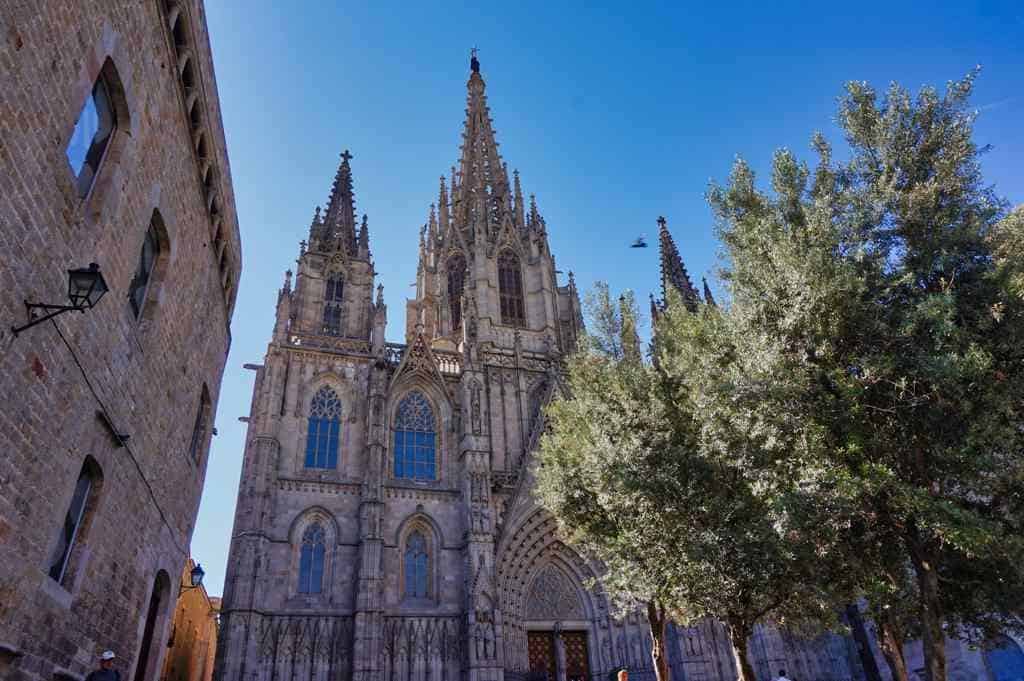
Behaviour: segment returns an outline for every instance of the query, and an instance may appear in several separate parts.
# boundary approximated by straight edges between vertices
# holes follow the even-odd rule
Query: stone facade
[[[0,261],[0,521],[0,678],[26,680],[83,677],[104,649],[114,649],[123,679],[156,679],[203,485],[214,413],[230,338],[229,327],[241,263],[239,235],[203,6],[201,0],[38,0],[1,4],[0,17]],[[27,322],[24,300],[63,305],[68,301],[68,270],[97,262],[110,290],[93,310],[62,315],[14,335],[10,328]],[[85,129],[89,152],[84,158],[73,157]]]
[[[274,681],[294,678],[348,681],[493,681],[533,678],[605,680],[618,667],[629,667],[632,679],[653,679],[648,623],[638,612],[615,618],[596,578],[600,570],[558,540],[554,519],[533,500],[531,458],[543,426],[542,407],[562,389],[561,367],[583,327],[573,274],[560,285],[544,219],[533,198],[524,199],[518,174],[509,172],[498,153],[478,62],[472,60],[459,165],[440,181],[438,197],[420,231],[415,296],[407,302],[405,344],[385,343],[386,305],[374,279],[368,218],[356,219],[350,153],[343,153],[325,212],[318,207],[299,253],[297,273],[287,272],[276,302],[276,322],[263,364],[253,366],[255,381],[226,580],[217,681]],[[808,640],[762,625],[749,642],[759,679],[770,679],[782,667],[800,681],[858,681],[867,678],[854,639],[830,634]],[[669,627],[669,661],[675,681],[725,681],[736,678],[728,637],[721,625],[708,621],[692,627]],[[661,222],[662,280],[695,305],[703,298],[690,281],[664,221]]]
[[[168,650],[159,681],[212,681],[217,642],[220,599],[210,597],[203,586],[191,588],[183,587],[178,596],[170,634],[167,642]],[[191,558],[186,564],[181,575],[181,584],[189,585],[194,562]]]

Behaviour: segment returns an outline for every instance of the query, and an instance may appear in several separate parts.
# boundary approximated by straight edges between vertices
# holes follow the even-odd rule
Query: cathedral
[[[368,218],[355,216],[351,154],[343,153],[324,212],[318,208],[299,252],[297,273],[287,272],[276,303],[276,321],[263,365],[246,365],[256,373],[226,581],[217,674],[220,681],[500,681],[504,679],[601,680],[625,666],[633,679],[654,679],[647,622],[641,615],[616,616],[595,580],[600,570],[558,539],[554,519],[533,500],[530,460],[543,426],[542,407],[561,390],[561,363],[584,330],[579,298],[571,273],[560,283],[544,217],[499,156],[479,62],[472,58],[460,159],[440,188],[420,236],[415,298],[407,302],[405,344],[385,342],[387,310],[374,270]],[[841,681],[864,678],[853,640],[832,635],[809,642],[763,627],[750,642],[754,661],[764,678],[788,664],[796,678]],[[674,680],[721,681],[736,677],[727,638],[721,626],[709,621],[692,628],[670,627],[669,658]],[[698,298],[664,223],[660,226],[663,282]]]

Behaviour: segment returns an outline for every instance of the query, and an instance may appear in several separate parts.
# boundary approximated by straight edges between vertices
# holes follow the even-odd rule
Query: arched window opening
[[[207,387],[204,384],[201,391],[200,399],[194,423],[190,445],[190,455],[194,463],[199,464],[204,446],[209,426],[211,407],[211,401]]]
[[[451,312],[452,328],[453,333],[461,327],[462,317],[462,310],[461,305],[466,273],[466,260],[460,253],[449,259],[447,267],[448,271],[448,299]]]
[[[183,68],[181,77],[183,86],[190,91],[195,85],[195,80],[194,69],[192,65],[192,61],[188,60]]]
[[[66,156],[76,177],[76,182],[79,196],[83,198],[88,195],[109,145],[110,141],[118,126],[118,119],[111,97],[111,85],[102,73],[97,79],[78,116],[70,139],[66,148]]]
[[[322,587],[325,558],[325,532],[320,522],[315,522],[304,530],[300,554],[299,579],[298,593],[307,594],[318,594],[322,592]]]
[[[187,41],[185,23],[183,16],[180,13],[175,20],[172,32],[175,48],[179,52],[187,47]]]
[[[52,579],[58,583],[64,583],[73,550],[80,539],[85,521],[87,508],[96,490],[98,474],[86,461],[82,467],[76,483],[75,488],[47,566],[47,572]]]
[[[498,262],[500,310],[503,325],[525,326],[525,309],[524,305],[521,268],[518,257],[510,251],[505,251],[500,254]]]
[[[341,416],[341,402],[334,390],[326,386],[319,389],[311,403],[307,435],[305,468],[333,469],[337,467],[338,450]]]
[[[135,672],[135,681],[144,681],[151,677],[150,665],[155,666],[154,662],[157,655],[153,643],[157,621],[162,613],[166,610],[169,597],[170,580],[166,572],[161,569],[155,579],[143,631],[143,636]]]
[[[428,560],[429,558],[426,541],[420,530],[416,530],[407,537],[404,559],[405,593],[405,598],[429,598]]]
[[[344,279],[340,273],[334,273],[327,278],[325,291],[323,315],[323,333],[330,335],[341,335],[342,327],[344,288]]]
[[[531,434],[540,422],[543,408],[543,401],[547,391],[548,385],[546,381],[541,381],[530,394],[528,403],[529,415],[529,431]]]
[[[429,481],[436,480],[436,427],[433,411],[427,399],[417,390],[406,395],[399,403],[396,414],[394,437],[394,477],[400,479],[408,479],[420,481]]]
[[[196,99],[192,106],[190,113],[190,124],[192,129],[194,130],[199,128],[201,120],[201,114],[200,110],[199,99]]]
[[[129,300],[134,316],[139,318],[144,308],[147,296],[161,250],[156,213],[151,221],[144,238],[135,275],[129,285]]]

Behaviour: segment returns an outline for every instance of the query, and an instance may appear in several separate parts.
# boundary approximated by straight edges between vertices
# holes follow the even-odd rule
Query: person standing
[[[91,672],[84,681],[121,681],[121,677],[119,671],[114,668],[115,655],[112,651],[108,650],[103,652],[100,658],[100,668]]]

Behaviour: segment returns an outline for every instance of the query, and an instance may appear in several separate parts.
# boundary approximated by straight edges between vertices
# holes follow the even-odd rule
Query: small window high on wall
[[[76,184],[79,195],[84,198],[89,193],[104,157],[111,139],[117,128],[118,122],[111,98],[111,88],[102,74],[96,81],[79,114],[72,134],[66,149],[66,156],[76,177]]]
[[[447,275],[449,307],[451,312],[452,328],[453,333],[461,327],[462,319],[462,295],[464,288],[466,269],[466,261],[462,255],[458,254],[449,259],[447,267],[448,271]]]
[[[86,510],[95,486],[96,479],[88,464],[84,464],[81,470],[69,505],[66,512],[47,566],[47,572],[54,581],[62,583],[67,572],[69,562],[77,541],[79,541],[85,518]]]
[[[156,265],[161,253],[160,243],[155,222],[151,221],[144,238],[135,274],[129,285],[129,300],[133,313],[136,318],[140,317],[147,301],[147,295],[150,291]]]
[[[327,278],[324,301],[323,320],[323,333],[330,335],[342,335],[344,280],[342,276],[336,273]]]
[[[518,257],[512,251],[503,251],[499,256],[498,261],[499,297],[501,318],[503,324],[515,326],[525,326],[525,311],[521,269]]]

